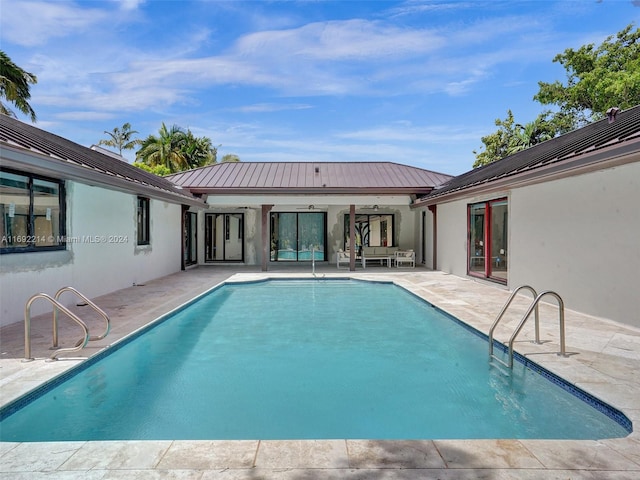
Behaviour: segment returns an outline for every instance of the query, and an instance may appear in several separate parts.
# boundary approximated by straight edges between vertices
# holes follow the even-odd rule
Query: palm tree
[[[35,75],[26,71],[15,65],[4,51],[0,50],[0,98],[3,98],[14,105],[20,111],[26,115],[30,116],[32,122],[36,122],[36,116],[35,112],[28,102],[31,96],[30,91],[30,84],[38,83]],[[0,101],[0,113],[10,116],[16,117],[15,113]]]
[[[97,145],[105,145],[119,149],[118,150],[121,157],[122,155],[122,149],[131,150],[137,145],[142,144],[141,140],[130,138],[139,132],[132,130],[129,122],[123,124],[122,128],[115,127],[112,132],[105,131],[103,132],[112,138],[105,140],[100,140]]]
[[[526,149],[532,146],[550,139],[554,137],[552,129],[549,124],[538,118],[537,119],[524,125],[518,124],[515,125],[516,129],[513,136],[510,140],[508,151],[508,155],[510,155]]]
[[[141,162],[151,167],[159,165],[164,165],[173,173],[188,169],[189,165],[185,157],[183,150],[187,135],[181,128],[175,125],[168,129],[163,121],[158,137],[151,135],[141,142],[141,147],[136,154],[136,159]]]
[[[189,168],[197,168],[203,166],[214,164],[217,162],[217,147],[212,147],[211,139],[207,137],[195,137],[190,130],[187,130],[182,150],[184,156]]]

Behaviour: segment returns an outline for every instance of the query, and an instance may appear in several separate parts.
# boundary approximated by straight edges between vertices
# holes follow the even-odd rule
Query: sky
[[[240,1],[115,0],[67,1],[0,0],[0,48],[20,67],[37,76],[30,102],[38,117],[36,126],[88,147],[110,137],[104,133],[129,122],[140,140],[157,133],[163,123],[189,129],[197,136],[208,136],[218,148],[218,156],[237,154],[242,161],[391,161],[454,175],[470,170],[482,146],[481,137],[496,131],[495,119],[504,119],[511,108],[517,123],[530,122],[547,107],[533,100],[540,82],[566,81],[566,70],[552,58],[570,48],[577,49],[588,43],[598,45],[630,24],[640,25],[640,0],[484,1],[425,0],[387,1]],[[131,162],[135,157],[135,150],[124,153]],[[26,116],[16,112],[20,120],[30,122]]]

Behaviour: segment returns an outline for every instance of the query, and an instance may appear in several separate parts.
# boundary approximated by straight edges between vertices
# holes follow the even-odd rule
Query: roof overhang
[[[53,178],[76,181],[90,185],[97,186],[130,194],[143,195],[173,203],[199,207],[207,207],[202,200],[180,192],[181,188],[176,186],[176,192],[165,190],[142,183],[135,183],[130,180],[114,175],[110,175],[82,165],[78,165],[62,160],[52,160],[49,156],[3,143],[0,149],[3,167],[32,173]]]
[[[602,170],[640,161],[640,138],[635,138],[629,141],[609,147],[607,147],[565,160],[553,163],[534,169],[496,179],[439,195],[435,192],[432,196],[416,200],[410,208],[422,208],[452,201],[471,196],[501,191],[508,189],[526,186]]]
[[[344,195],[402,195],[417,196],[429,194],[434,188],[430,187],[400,188],[285,188],[191,188],[184,186],[183,188],[196,195]]]
[[[311,205],[321,209],[332,206],[342,207],[353,205],[360,207],[371,207],[378,205],[387,207],[404,206],[410,206],[414,198],[407,195],[301,195],[287,194],[271,195],[210,195],[205,198],[211,209],[224,208],[255,208],[265,204],[273,205],[278,208],[302,207]]]

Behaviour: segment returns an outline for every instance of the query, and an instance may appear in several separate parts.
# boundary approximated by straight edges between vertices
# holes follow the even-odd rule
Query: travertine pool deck
[[[27,443],[0,442],[0,479],[29,480],[186,479],[190,480],[235,479],[465,479],[605,479],[628,480],[640,478],[640,338],[640,329],[576,313],[566,304],[567,358],[559,357],[557,306],[543,304],[541,310],[541,345],[530,344],[534,325],[527,325],[516,343],[516,350],[620,410],[633,422],[635,431],[626,438],[585,441],[553,440],[441,440],[395,441],[345,439],[294,441],[251,440],[241,441],[134,441]],[[281,268],[261,273],[257,267],[212,266],[195,268],[94,299],[113,319],[110,336],[56,362],[44,362],[51,353],[51,314],[34,317],[32,348],[36,361],[24,363],[24,328],[21,322],[0,329],[0,405],[9,402],[204,291],[224,281],[242,281],[285,276],[310,277],[309,268]],[[393,281],[485,333],[510,294],[504,287],[421,269],[388,269],[384,267],[353,271],[336,270],[334,265],[318,265],[316,276],[342,276]],[[530,302],[530,296],[519,296],[495,336],[506,341]],[[60,336],[62,346],[70,346],[79,338],[78,327],[61,319]],[[102,329],[101,320],[85,307],[73,307],[96,333]]]

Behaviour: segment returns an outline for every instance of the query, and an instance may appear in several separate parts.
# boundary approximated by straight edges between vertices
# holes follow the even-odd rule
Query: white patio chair
[[[341,249],[337,251],[336,258],[336,265],[339,270],[341,264],[345,264],[348,269],[350,265],[350,252],[348,251],[344,251]]]
[[[406,265],[415,268],[415,252],[411,249],[404,251],[395,251],[395,263],[396,267],[404,266]]]

